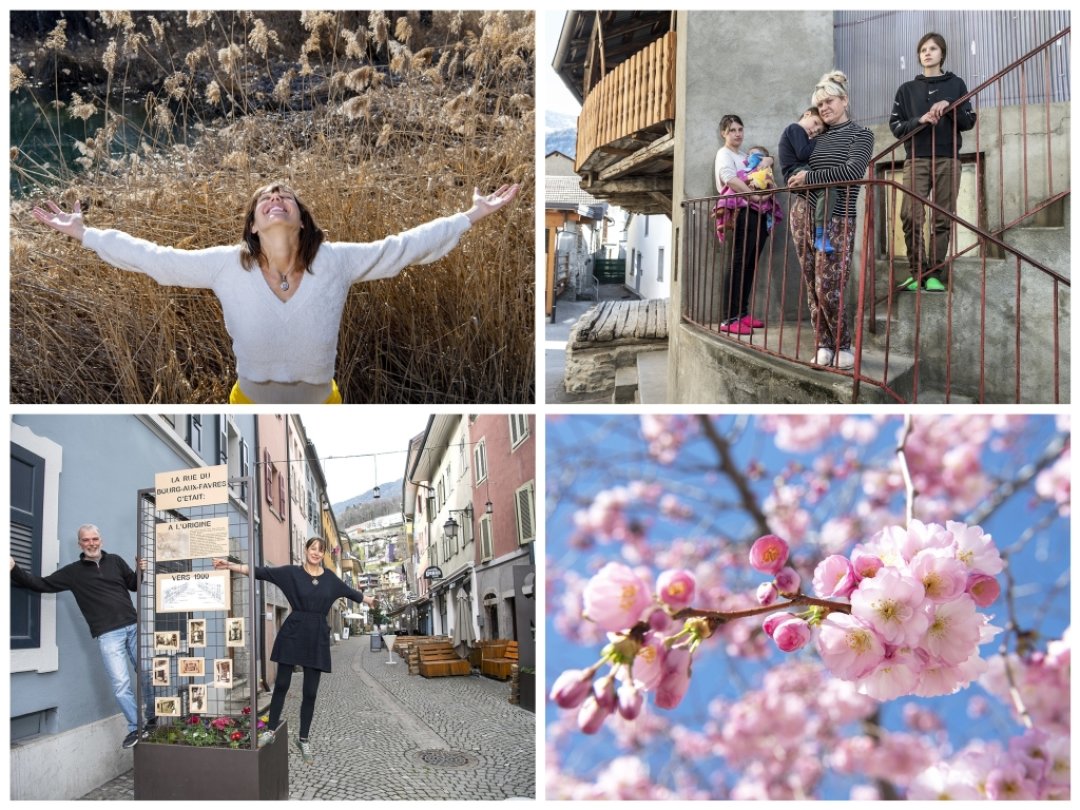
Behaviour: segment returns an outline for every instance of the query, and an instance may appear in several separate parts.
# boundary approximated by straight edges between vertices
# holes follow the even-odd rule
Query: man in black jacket
[[[136,612],[128,592],[137,590],[139,577],[120,556],[104,552],[99,529],[90,523],[78,528],[78,543],[82,551],[80,559],[43,578],[24,572],[12,558],[10,564],[11,585],[40,593],[55,593],[71,591],[89,627],[91,636],[97,639],[103,660],[118,704],[128,723],[128,733],[123,742],[124,749],[134,746],[139,740],[137,705],[128,669],[129,665],[137,670]],[[146,715],[149,723],[154,722],[148,683],[143,686],[148,702]],[[144,570],[144,565],[140,560],[139,569]]]
[[[890,119],[890,128],[898,139],[918,128],[923,128],[906,142],[905,186],[949,212],[955,212],[960,178],[960,163],[957,156],[962,143],[961,132],[974,128],[976,117],[969,100],[953,108],[954,103],[968,93],[965,82],[953,73],[943,71],[947,47],[943,36],[930,32],[920,39],[916,50],[924,74],[903,84],[897,91]],[[901,286],[908,290],[916,290],[917,284],[915,280],[926,266],[935,269],[923,278],[924,290],[939,292],[946,290],[941,280],[948,251],[951,224],[949,219],[936,211],[933,215],[929,251],[924,244],[924,206],[909,195],[903,195],[901,214],[911,275]]]

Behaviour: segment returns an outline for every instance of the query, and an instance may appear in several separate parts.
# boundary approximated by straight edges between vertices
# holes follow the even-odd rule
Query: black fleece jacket
[[[129,592],[137,590],[137,575],[120,556],[102,551],[100,562],[89,561],[80,553],[80,559],[61,568],[45,578],[30,575],[17,565],[11,570],[11,585],[40,593],[72,592],[94,638],[110,631],[136,623],[137,617]]]
[[[943,100],[952,104],[968,92],[964,80],[950,72],[946,72],[939,76],[928,77],[921,75],[901,85],[896,94],[890,120],[891,131],[899,139],[922,125],[919,120],[936,103]],[[962,145],[961,132],[971,130],[977,120],[969,99],[955,109],[945,114],[935,126],[928,125],[905,144],[907,155],[911,157],[914,144],[914,157],[929,157],[934,156],[955,158]]]

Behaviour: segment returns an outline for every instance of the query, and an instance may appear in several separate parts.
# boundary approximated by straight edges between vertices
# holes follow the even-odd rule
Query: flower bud
[[[634,720],[639,716],[644,704],[644,691],[636,685],[625,683],[617,689],[617,710],[622,717],[627,720]]]
[[[610,674],[598,680],[593,684],[592,693],[594,697],[601,707],[610,713],[616,708],[617,699],[614,681],[614,675]]]
[[[804,647],[811,635],[810,627],[804,619],[794,617],[780,623],[775,627],[772,637],[778,648],[784,652],[792,652]]]
[[[759,571],[773,575],[779,573],[787,561],[789,550],[787,542],[775,535],[767,535],[757,539],[752,546],[749,557],[751,566]]]
[[[783,622],[797,617],[790,613],[782,612],[769,615],[764,621],[762,627],[764,632],[772,639],[776,628]]]
[[[674,648],[668,652],[664,662],[664,673],[656,689],[654,701],[657,707],[665,709],[673,709],[680,703],[689,686],[691,654],[686,648]]]
[[[550,692],[550,699],[561,708],[567,709],[579,707],[591,690],[591,677],[587,672],[577,669],[571,669],[563,672],[555,681]]]
[[[610,713],[610,710],[604,709],[591,694],[583,703],[578,713],[577,720],[580,731],[586,734],[594,734],[599,730]]]
[[[775,582],[778,591],[785,596],[791,596],[798,593],[801,579],[798,573],[792,567],[785,567],[776,575]]]
[[[770,582],[760,583],[757,589],[756,596],[758,603],[763,606],[767,606],[775,602],[778,596],[778,590],[774,583]]]

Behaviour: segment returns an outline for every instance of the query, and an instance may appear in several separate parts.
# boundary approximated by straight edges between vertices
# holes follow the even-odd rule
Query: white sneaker
[[[819,347],[816,353],[816,357],[815,361],[817,365],[827,366],[832,364],[834,356],[833,350],[826,347]]]
[[[835,359],[837,369],[848,370],[853,369],[854,365],[854,354],[849,350],[840,349],[836,354]]]

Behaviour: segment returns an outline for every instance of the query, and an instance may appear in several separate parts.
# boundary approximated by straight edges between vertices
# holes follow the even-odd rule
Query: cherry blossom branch
[[[738,493],[742,506],[754,521],[759,535],[769,534],[771,528],[746,477],[734,462],[731,452],[731,444],[718,432],[709,415],[700,415],[698,419],[705,436],[715,448],[719,457],[719,469],[731,482]]]
[[[1007,640],[1010,633],[1015,634],[1017,641],[1017,652],[1021,653],[1022,634],[1016,616],[1014,594],[1014,584],[1011,568],[1007,560],[1003,572],[1006,579],[1005,597],[1009,619],[1005,634],[999,651],[1002,657],[1004,670],[1009,687],[1010,697],[1022,723],[1027,728],[1033,728],[1034,724],[1016,684],[1015,678],[1009,661]]]
[[[691,618],[704,618],[719,625],[731,621],[772,613],[781,612],[788,608],[813,606],[820,607],[833,612],[851,613],[851,604],[817,598],[802,594],[796,594],[788,602],[778,603],[737,611],[722,612],[693,608],[685,608],[675,613],[672,617],[677,620]]]
[[[1024,466],[1018,471],[1015,479],[1003,483],[995,492],[985,499],[981,507],[967,519],[968,523],[982,525],[1015,494],[1023,488],[1041,472],[1051,466],[1060,456],[1066,445],[1067,436],[1058,436],[1048,444],[1042,455],[1034,462]]]
[[[914,517],[914,508],[917,492],[909,468],[906,452],[906,443],[912,432],[913,426],[913,419],[911,414],[904,414],[903,430],[896,450],[902,475],[905,483],[906,503],[906,524],[910,525]]]

